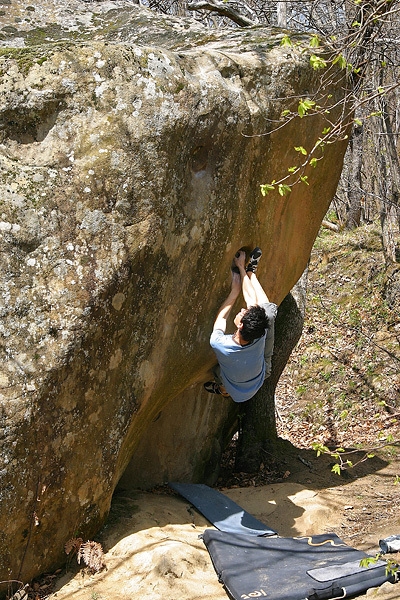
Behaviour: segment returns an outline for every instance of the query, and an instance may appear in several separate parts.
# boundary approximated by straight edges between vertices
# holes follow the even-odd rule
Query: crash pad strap
[[[256,536],[271,536],[276,535],[276,532],[260,521],[248,513],[228,497],[217,490],[203,484],[197,484],[177,483],[173,482],[168,485],[189,501],[196,508],[219,530],[229,533],[239,533]]]

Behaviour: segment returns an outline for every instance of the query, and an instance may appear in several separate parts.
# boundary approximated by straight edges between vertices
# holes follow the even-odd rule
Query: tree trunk
[[[285,0],[278,0],[277,5],[277,25],[278,27],[287,28],[287,1]]]
[[[382,127],[380,138],[380,144],[382,148],[381,155],[385,162],[385,180],[386,194],[381,194],[381,210],[380,215],[382,230],[382,240],[383,248],[386,260],[390,262],[395,262],[399,259],[400,247],[400,205],[399,201],[400,191],[400,163],[390,113],[388,107],[388,101],[385,95],[377,97],[378,108],[382,115],[381,123]],[[384,84],[383,75],[381,74],[380,86]]]
[[[346,227],[350,229],[358,227],[361,221],[361,211],[362,191],[361,178],[362,168],[363,146],[363,129],[362,125],[355,125],[354,127],[349,145],[350,151],[350,165],[347,192],[347,201],[348,199],[347,210]]]
[[[262,387],[250,401],[244,403],[240,415],[239,421],[240,425],[238,446],[236,458],[235,469],[242,472],[256,472],[262,462],[266,462],[266,457],[276,452],[279,442],[276,425],[275,408],[275,392],[276,386],[293,349],[301,336],[304,320],[307,279],[307,269],[293,290],[285,298],[279,307],[275,327],[275,341],[271,375],[264,383]]]

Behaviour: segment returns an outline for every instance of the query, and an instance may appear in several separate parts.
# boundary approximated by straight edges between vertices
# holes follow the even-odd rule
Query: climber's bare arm
[[[241,279],[238,273],[232,273],[232,277],[231,290],[228,296],[221,306],[218,312],[214,325],[213,329],[217,330],[215,329],[222,330],[225,334],[226,330],[227,319],[235,302],[239,295],[241,290]]]

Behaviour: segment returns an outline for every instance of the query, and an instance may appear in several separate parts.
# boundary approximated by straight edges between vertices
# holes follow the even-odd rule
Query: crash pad
[[[234,600],[249,600],[256,597],[278,600],[326,600],[350,597],[364,592],[369,588],[378,586],[387,581],[395,582],[395,575],[386,574],[387,562],[379,560],[366,567],[360,565],[360,561],[370,556],[345,544],[339,537],[332,533],[296,538],[262,537],[206,529],[203,535],[203,540],[209,552],[218,577]]]
[[[239,533],[257,536],[270,536],[276,535],[276,532],[247,512],[224,494],[204,484],[199,484],[177,483],[173,482],[168,485],[189,501],[194,506],[219,530],[229,533]]]

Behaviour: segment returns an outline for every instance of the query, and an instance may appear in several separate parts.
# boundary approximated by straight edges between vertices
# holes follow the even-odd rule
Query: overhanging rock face
[[[261,28],[210,32],[194,21],[160,18],[138,7],[123,8],[123,2],[76,3],[36,2],[28,20],[25,6],[13,1],[2,20],[0,103],[0,131],[1,353],[0,390],[1,412],[0,491],[0,579],[27,580],[61,562],[65,542],[77,533],[90,538],[104,521],[115,486],[134,455],[138,460],[130,472],[143,485],[179,475],[198,480],[215,454],[230,410],[230,402],[210,400],[200,386],[214,360],[208,341],[214,316],[228,289],[230,263],[237,248],[262,245],[264,253],[259,275],[271,298],[279,304],[302,273],[322,219],[335,192],[346,142],[327,147],[323,161],[309,175],[309,185],[296,186],[289,196],[261,196],[258,185],[281,177],[298,159],[294,146],[311,147],[326,126],[322,117],[297,119],[267,136],[284,108],[296,108],[295,96],[311,96],[319,85],[319,75],[310,68],[305,38],[298,47],[281,48],[282,33]],[[331,84],[332,105],[342,97],[341,86]],[[160,414],[165,423],[156,439],[151,434]],[[144,448],[149,444],[152,464],[146,464]]]

